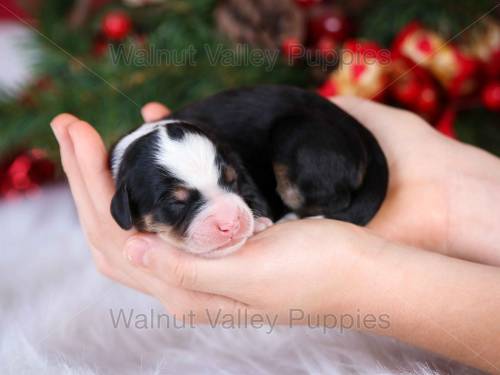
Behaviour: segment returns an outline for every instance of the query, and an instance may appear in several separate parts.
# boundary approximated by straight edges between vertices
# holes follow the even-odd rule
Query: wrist
[[[500,276],[494,267],[480,265],[418,249],[387,242],[377,252],[363,251],[359,263],[358,286],[359,290],[356,294],[360,311],[378,317],[384,317],[388,324],[372,327],[360,326],[360,330],[393,337],[403,341],[441,354],[471,365],[491,370],[490,364],[498,361],[498,353],[494,350],[500,343],[497,333],[492,331],[490,327],[496,327],[500,324],[496,312],[500,307],[499,302],[484,303],[491,300],[492,291],[497,291],[500,280]],[[467,316],[462,315],[465,308],[468,312]],[[485,342],[492,343],[485,348]],[[476,357],[481,351],[481,358]]]

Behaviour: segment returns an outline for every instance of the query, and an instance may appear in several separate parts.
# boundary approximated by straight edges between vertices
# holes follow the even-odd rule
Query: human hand
[[[500,252],[498,248],[500,233],[498,226],[500,222],[500,159],[482,150],[445,137],[432,128],[423,119],[412,113],[354,97],[337,97],[332,100],[348,112],[374,133],[386,155],[389,166],[389,189],[383,205],[368,227],[388,239],[443,253],[451,256],[494,265],[500,265]]]
[[[126,241],[135,231],[125,232],[118,227],[110,215],[110,202],[115,190],[114,184],[107,163],[107,151],[98,133],[87,123],[69,114],[60,114],[50,123],[59,145],[63,168],[67,176],[72,193],[78,212],[81,225],[90,247],[96,266],[100,272],[117,281],[144,292],[150,292],[141,285],[146,281],[139,277],[123,258],[119,251],[124,245]],[[143,108],[143,117],[148,120],[165,116],[169,113],[163,105],[152,103]]]
[[[250,315],[262,315],[270,313],[279,317],[279,322],[290,324],[290,309],[296,309],[311,315],[334,313],[351,314],[362,306],[364,287],[357,287],[359,283],[370,284],[374,281],[363,277],[364,271],[358,264],[359,259],[375,257],[386,245],[386,241],[353,224],[316,219],[306,219],[275,225],[249,239],[237,253],[216,260],[199,257],[178,250],[166,244],[156,236],[142,235],[133,236],[125,245],[125,256],[138,268],[162,281],[165,286],[174,286],[183,290],[198,292],[197,298],[191,300],[189,304],[179,309],[172,308],[171,298],[166,290],[154,296],[162,301],[168,310],[178,315],[194,312],[198,321],[206,322],[209,318],[206,314],[213,315],[220,311],[225,314],[236,315],[243,310]]]

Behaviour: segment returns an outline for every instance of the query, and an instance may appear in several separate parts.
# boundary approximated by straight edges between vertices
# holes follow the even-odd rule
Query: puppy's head
[[[211,256],[220,256],[238,249],[254,231],[254,218],[249,207],[239,195],[241,180],[240,175],[241,167],[231,154],[215,144],[208,136],[195,126],[176,120],[166,120],[156,123],[148,123],[121,139],[112,152],[111,159],[113,173],[116,183],[117,190],[111,204],[111,213],[118,224],[124,229],[129,229],[134,226],[139,230],[159,233],[165,240],[189,252]]]

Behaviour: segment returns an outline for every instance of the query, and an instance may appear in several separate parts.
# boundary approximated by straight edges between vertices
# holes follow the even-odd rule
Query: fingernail
[[[137,266],[148,266],[148,261],[147,253],[149,249],[149,243],[142,239],[135,238],[127,242],[125,250],[125,255],[129,261],[133,264]]]

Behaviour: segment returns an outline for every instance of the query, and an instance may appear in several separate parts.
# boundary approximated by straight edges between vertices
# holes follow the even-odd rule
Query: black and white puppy
[[[208,256],[220,256],[236,250],[253,234],[265,229],[284,215],[292,213],[299,217],[320,216],[365,225],[376,213],[385,197],[388,181],[388,170],[385,157],[374,136],[356,120],[332,103],[311,92],[289,86],[261,86],[226,91],[177,111],[164,120],[143,125],[120,140],[111,152],[111,166],[117,189],[111,205],[111,213],[118,224],[125,229],[136,227],[139,231],[157,232],[167,241],[187,251]]]

